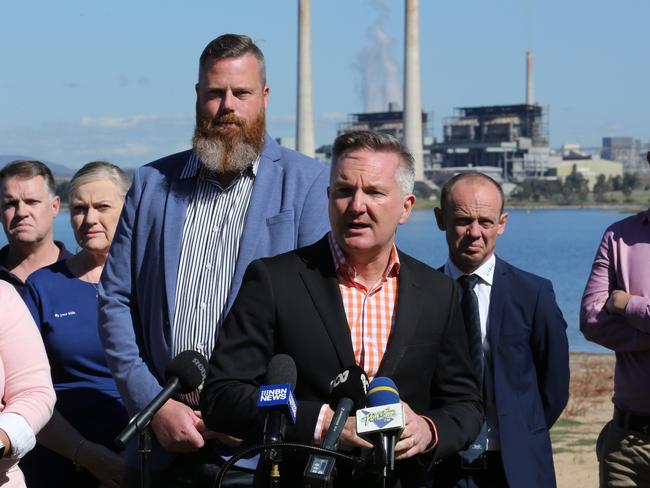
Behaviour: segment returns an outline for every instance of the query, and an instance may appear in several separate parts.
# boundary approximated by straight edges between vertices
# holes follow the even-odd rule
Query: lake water
[[[588,209],[546,209],[542,210],[510,210],[506,233],[497,240],[497,254],[517,267],[550,279],[553,283],[558,303],[568,324],[569,343],[571,351],[607,352],[607,350],[585,340],[579,330],[578,315],[580,300],[598,244],[606,227],[615,221],[630,215],[613,210]],[[415,210],[407,223],[398,230],[398,246],[404,251],[434,267],[443,265],[448,254],[443,233],[437,229],[432,210]],[[69,223],[69,214],[62,212],[55,222],[55,238],[64,242],[72,252],[77,248]],[[3,232],[0,238],[0,245],[7,243]]]
[[[497,254],[515,266],[549,279],[553,284],[558,304],[568,324],[567,332],[571,351],[590,352],[610,352],[600,346],[586,341],[579,330],[579,305],[597,248],[605,229],[612,223],[629,215],[615,210],[587,209],[542,209],[538,210],[510,210],[505,233],[497,239]],[[419,210],[413,213],[408,223],[400,228],[397,241],[401,249],[432,266],[439,267],[447,260],[447,248],[443,232],[438,230],[432,210]]]

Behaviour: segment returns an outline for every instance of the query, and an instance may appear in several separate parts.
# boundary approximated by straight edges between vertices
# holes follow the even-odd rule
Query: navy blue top
[[[57,395],[56,409],[86,438],[114,449],[113,440],[129,420],[115,383],[107,366],[98,331],[98,299],[95,285],[81,280],[72,274],[63,260],[30,274],[25,286],[23,297],[41,333],[50,363],[54,387]],[[39,471],[47,471],[39,461]]]

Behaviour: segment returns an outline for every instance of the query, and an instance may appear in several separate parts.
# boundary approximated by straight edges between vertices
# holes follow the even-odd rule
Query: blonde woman
[[[101,486],[117,488],[123,471],[123,459],[114,451],[113,439],[128,422],[127,414],[105,360],[97,331],[98,313],[97,287],[130,182],[128,176],[117,166],[104,162],[93,162],[86,165],[77,172],[70,182],[69,195],[70,217],[76,240],[81,250],[73,256],[33,273],[27,281],[24,298],[41,332],[52,368],[52,377],[58,398],[53,418],[38,437],[39,446],[23,461],[22,466],[30,488],[61,486],[76,488]]]

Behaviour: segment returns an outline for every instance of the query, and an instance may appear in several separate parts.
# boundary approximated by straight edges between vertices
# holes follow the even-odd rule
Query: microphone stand
[[[375,449],[375,460],[379,463],[381,478],[381,484],[382,488],[386,488],[391,486],[391,481],[394,469],[394,449],[396,440],[394,435],[387,435],[380,432],[378,442],[382,449]]]
[[[150,473],[148,463],[148,458],[152,448],[152,435],[149,426],[148,422],[143,428],[139,429],[138,448],[138,453],[140,477],[140,488],[150,488]]]
[[[265,455],[266,460],[271,464],[270,469],[269,486],[272,488],[277,488],[281,486],[280,465],[282,461],[282,450],[271,446]],[[276,432],[280,433],[284,431],[286,427],[286,418],[277,412],[272,412],[267,417],[265,425],[265,432]],[[282,433],[278,436],[273,434],[265,435],[264,442],[269,443],[273,446],[282,442]]]

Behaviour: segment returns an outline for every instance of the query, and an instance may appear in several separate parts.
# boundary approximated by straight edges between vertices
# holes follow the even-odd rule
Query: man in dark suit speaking
[[[462,304],[473,366],[482,389],[486,411],[486,421],[479,435],[467,450],[450,457],[437,467],[436,487],[482,488],[499,487],[550,488],[556,486],[549,430],[564,408],[568,399],[569,373],[566,324],[557,305],[550,281],[520,270],[495,256],[494,252],[498,236],[504,232],[508,214],[503,211],[503,193],[498,183],[482,173],[470,172],[455,176],[442,187],[440,202],[441,207],[435,209],[438,226],[445,231],[450,256],[444,267],[445,274],[459,281],[463,289]]]
[[[268,363],[276,353],[289,354],[296,362],[298,373],[295,393],[298,401],[296,424],[287,429],[286,440],[319,444],[332,419],[332,411],[327,405],[331,380],[348,365],[357,364],[371,377],[386,376],[394,380],[404,403],[406,426],[396,445],[396,476],[404,486],[425,486],[425,473],[433,461],[463,448],[478,433],[482,418],[481,400],[469,361],[467,340],[459,305],[459,296],[452,280],[397,250],[394,243],[397,226],[407,221],[415,200],[413,158],[402,145],[390,136],[367,131],[355,131],[340,135],[334,143],[329,190],[329,215],[332,231],[315,244],[275,257],[254,261],[246,272],[240,291],[224,325],[210,362],[210,371],[202,393],[202,415],[209,428],[250,439],[260,439],[264,417],[256,408],[257,388],[264,383]],[[282,466],[282,486],[299,486],[305,458],[285,461]],[[354,421],[349,418],[341,437],[343,446],[370,447],[356,432]],[[339,485],[353,483],[340,471]],[[367,486],[357,480],[352,486]]]

